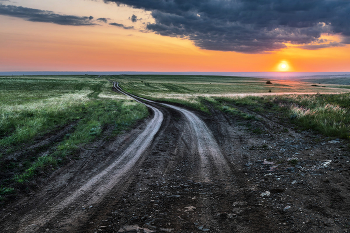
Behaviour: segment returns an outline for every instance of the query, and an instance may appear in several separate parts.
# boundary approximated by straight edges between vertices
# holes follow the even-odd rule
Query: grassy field
[[[238,96],[243,97],[253,95],[272,95],[288,93],[306,93],[310,94],[323,93],[345,93],[350,91],[347,85],[337,84],[330,84],[318,85],[309,82],[285,80],[270,80],[259,78],[236,77],[216,76],[173,76],[151,75],[136,75],[134,76],[123,75],[110,77],[112,79],[119,82],[122,88],[129,92],[133,93],[146,98],[161,101],[166,101],[183,104],[188,106],[205,112],[209,112],[206,106],[201,103],[201,98],[222,97],[232,98]],[[265,84],[269,81],[273,84]]]
[[[210,100],[217,109],[235,114],[243,114],[244,117],[249,117],[236,108],[234,106],[245,106],[253,112],[260,113],[273,113],[284,121],[287,120],[305,130],[310,129],[318,131],[326,136],[350,139],[350,93],[345,94],[327,94],[305,95],[292,95],[266,96],[256,97],[252,96],[241,98],[217,98]]]
[[[124,89],[132,93],[155,100],[164,101],[182,104],[194,109],[209,113],[208,103],[214,106],[218,109],[227,113],[238,115],[245,119],[253,119],[251,115],[244,113],[230,105],[235,104],[248,106],[253,110],[260,112],[265,111],[275,111],[286,119],[305,129],[314,129],[328,136],[344,138],[349,138],[350,134],[350,109],[349,78],[342,78],[329,80],[325,79],[314,79],[306,81],[280,80],[269,80],[256,78],[235,77],[199,76],[120,76],[116,78]],[[267,84],[267,81],[271,81],[272,84]]]
[[[124,96],[112,91],[112,81],[118,81],[125,90],[134,94],[154,100],[176,103],[210,114],[210,109],[213,107],[229,115],[238,116],[246,121],[253,121],[257,120],[253,115],[240,110],[237,106],[243,106],[254,112],[273,112],[303,129],[314,129],[328,136],[350,138],[350,98],[348,80],[333,81],[329,83],[315,80],[311,82],[271,80],[272,84],[267,84],[265,79],[237,77],[137,75],[133,76],[121,75],[119,76],[56,76],[0,77],[0,172],[2,176],[0,183],[0,201],[5,197],[16,192],[17,184],[22,184],[28,182],[39,172],[46,169],[53,169],[66,161],[67,158],[73,158],[80,147],[101,137],[106,130],[110,130],[112,136],[133,126],[134,123],[148,115],[146,107]],[[15,154],[69,126],[73,128],[46,154],[41,153],[48,148],[39,148],[28,156],[13,157]]]
[[[318,85],[308,82],[285,80],[271,80],[271,84],[266,84],[266,82],[270,80],[260,78],[235,77],[217,76],[160,76],[143,75],[141,76],[114,76],[113,79],[119,81],[121,85],[125,90],[145,96],[149,96],[155,98],[183,98],[197,96],[204,96],[208,95],[212,96],[233,95],[251,93],[257,94],[290,93],[316,93],[320,92],[324,93],[345,92],[341,87],[349,87],[345,85],[338,85],[330,84]]]
[[[102,135],[108,129],[114,135],[133,126],[135,122],[149,115],[145,106],[136,102],[129,98],[112,91],[112,85],[107,79],[88,76],[58,77],[52,76],[48,77],[0,77],[0,166],[1,174],[5,175],[8,179],[1,179],[0,190],[0,198],[15,191],[15,183],[24,183],[31,179],[37,172],[48,167],[55,167],[64,161],[68,157],[72,157],[79,148],[85,144],[91,142]],[[42,155],[39,147],[37,154],[15,158],[15,154],[24,149],[70,125],[72,126],[71,132],[67,133],[49,154]]]

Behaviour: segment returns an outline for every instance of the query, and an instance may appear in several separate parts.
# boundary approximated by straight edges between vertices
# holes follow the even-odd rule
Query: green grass
[[[73,133],[66,135],[66,139],[58,145],[55,152],[48,156],[40,157],[28,168],[21,174],[16,176],[14,180],[19,183],[25,182],[36,174],[36,172],[47,166],[55,166],[67,157],[76,154],[80,146],[92,141],[101,135],[105,127],[110,126],[114,135],[130,127],[138,120],[146,117],[148,113],[144,105],[137,104],[136,102],[130,103],[125,101],[95,100],[84,105],[84,115],[88,116],[80,120]]]
[[[224,98],[218,99],[222,102],[231,103],[237,106],[245,106],[252,110],[259,109],[259,112],[271,112],[283,119],[290,121],[303,129],[313,129],[327,136],[346,138],[350,139],[350,93],[345,94],[309,95],[293,95],[271,96],[256,97],[234,98]]]
[[[292,93],[305,92],[315,93],[322,92],[346,92],[345,88],[336,88],[332,86],[323,88],[311,86],[310,83],[299,81],[293,81],[273,80],[271,85],[265,83],[269,80],[260,78],[246,77],[209,76],[168,75],[122,75],[120,76],[113,76],[109,79],[118,81],[121,87],[126,91],[144,98],[167,102],[178,103],[203,112],[209,113],[209,110],[202,100],[205,98],[223,98],[227,97],[231,98],[240,94],[270,94],[270,90],[274,93],[283,93],[288,92]],[[254,104],[254,98],[242,98],[242,104]],[[243,102],[251,101],[251,103],[243,103]],[[257,110],[263,110],[257,106]],[[252,117],[248,115],[247,118]]]
[[[189,100],[175,99],[169,99],[166,98],[162,99],[153,99],[155,100],[165,102],[175,103],[186,106],[192,109],[193,109],[210,114],[210,112],[207,106],[203,105],[200,98],[192,100],[193,101]]]
[[[11,189],[15,183],[25,183],[35,177],[38,172],[57,167],[68,158],[75,158],[80,147],[101,137],[108,130],[108,138],[130,128],[139,120],[149,115],[146,107],[129,98],[112,91],[112,84],[105,78],[96,79],[95,77],[56,77],[50,76],[48,77],[28,77],[0,78],[0,168],[3,173],[14,174],[11,178],[0,178],[0,185]],[[71,131],[58,143],[53,145],[54,149],[48,154],[42,155],[44,149],[39,148],[36,154],[28,156],[23,156],[18,159],[9,159],[14,152],[19,151],[24,147],[28,147],[38,140],[56,132],[69,124],[74,126]],[[3,192],[1,199],[9,193]]]
[[[3,197],[14,193],[15,193],[15,189],[10,187],[5,187],[1,186],[0,189],[0,201],[6,200],[5,199],[5,197]]]
[[[15,189],[14,191],[14,188],[4,187],[0,187],[0,196],[3,195],[11,194],[14,193]]]
[[[159,98],[145,97],[145,98],[156,101],[166,103],[178,104],[184,106],[185,106],[191,109],[196,110],[210,114],[210,111],[206,105],[202,103],[203,99],[204,98],[199,97],[197,98],[179,99],[173,98],[175,99],[167,98]]]
[[[291,102],[285,105],[281,104],[281,107],[287,108],[287,110],[293,120],[299,125],[306,129],[310,128],[318,131],[328,136],[331,136],[350,139],[350,94],[342,94],[340,95],[324,95],[302,96],[296,96],[283,99],[283,100]]]
[[[228,114],[233,115],[239,116],[243,118],[243,119],[250,120],[256,120],[256,117],[254,115],[248,114],[238,109],[225,105],[221,105],[220,104],[219,109],[222,111]]]
[[[218,95],[250,93],[269,93],[269,89],[273,93],[284,93],[288,92],[293,93],[311,92],[315,93],[320,92],[336,92],[347,91],[331,86],[322,88],[311,86],[309,82],[295,81],[289,81],[273,80],[271,84],[266,84],[267,79],[248,77],[207,76],[169,75],[124,75],[120,76],[112,76],[111,79],[119,82],[123,89],[134,94],[156,98],[168,98],[175,99],[208,95]]]
[[[226,103],[233,103],[236,107],[244,106],[248,106],[251,111],[260,113],[269,112],[274,112],[279,118],[283,118],[292,122],[302,129],[311,129],[316,130],[328,136],[332,136],[344,138],[349,138],[350,127],[349,110],[349,94],[345,93],[349,87],[348,85],[349,79],[330,80],[326,79],[318,80],[309,80],[309,82],[289,80],[272,80],[272,84],[266,84],[267,80],[265,79],[238,77],[210,76],[177,76],[155,75],[144,75],[126,76],[114,76],[112,79],[119,81],[122,88],[131,93],[154,100],[178,103],[204,112],[209,113],[208,104],[213,105],[218,109],[232,116],[238,116],[246,120],[257,120],[252,114],[248,114]],[[273,94],[274,93],[315,93],[310,95],[282,95],[270,96],[263,94]],[[262,94],[264,95],[258,96],[237,97],[241,93],[248,94]],[[319,85],[315,86],[312,82],[323,82],[325,86]],[[329,94],[315,95],[320,92],[327,93],[343,93],[341,94]],[[220,103],[213,103],[216,101]]]
[[[267,85],[265,79],[236,77],[199,76],[138,75],[132,76],[123,75],[98,78],[94,76],[58,76],[0,77],[0,169],[7,174],[15,174],[10,178],[0,178],[0,199],[16,191],[14,183],[25,183],[34,177],[41,171],[47,171],[58,166],[69,158],[75,158],[80,147],[103,136],[107,129],[113,133],[108,136],[117,134],[133,126],[135,122],[147,116],[148,112],[146,107],[112,91],[112,85],[109,80],[118,81],[123,89],[131,93],[153,100],[176,103],[207,113],[213,107],[232,117],[237,117],[243,121],[253,133],[262,134],[263,130],[249,126],[251,122],[259,120],[252,114],[247,114],[241,107],[249,109],[253,112],[264,113],[273,113],[280,119],[291,122],[302,129],[314,129],[328,136],[349,138],[350,126],[349,112],[350,106],[350,94],[328,95],[294,95],[237,97],[237,94],[253,93],[268,94],[271,88],[272,93],[297,92],[331,92],[346,91],[347,86],[336,84],[325,84],[327,87],[313,87],[310,83],[275,81]],[[37,140],[53,133],[72,123],[74,127],[67,135],[54,145],[54,149],[49,154],[43,155],[41,149],[35,154],[15,160],[7,160],[8,156],[24,147],[30,146]]]
[[[272,84],[266,84],[266,79],[238,77],[202,76],[173,76],[151,75],[139,75],[135,76],[116,76],[111,78],[119,81],[121,86],[127,91],[140,96],[154,100],[178,103],[208,113],[209,111],[208,104],[214,106],[218,109],[232,116],[238,116],[246,120],[258,120],[252,115],[239,110],[240,106],[248,106],[251,111],[259,113],[270,112],[274,112],[276,116],[292,122],[302,129],[312,129],[320,132],[327,136],[332,136],[344,138],[349,138],[350,133],[349,104],[350,106],[349,94],[343,92],[347,92],[349,79],[333,80],[308,80],[311,82],[294,81],[272,80]],[[283,93],[316,93],[308,95],[278,95],[270,96],[264,94]],[[262,94],[264,95],[258,96],[237,97],[241,93],[248,94]],[[318,82],[325,83],[326,86],[312,86],[312,82]],[[341,94],[328,94],[316,95],[321,92],[328,93],[343,93]],[[235,106],[229,106],[230,101]],[[270,88],[272,92],[269,93]]]

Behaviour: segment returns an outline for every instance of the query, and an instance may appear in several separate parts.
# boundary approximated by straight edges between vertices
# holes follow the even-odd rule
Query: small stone
[[[330,140],[332,141],[328,141],[328,143],[332,144],[339,143],[341,142],[338,140]]]
[[[273,165],[274,163],[275,162],[270,162],[265,159],[264,158],[263,164],[266,165]]]
[[[199,226],[198,229],[204,232],[206,232],[211,231],[209,229],[205,228],[203,227],[205,226]]]
[[[193,206],[187,206],[189,207],[185,207],[185,212],[191,212],[195,210],[197,208]]]
[[[262,197],[269,197],[271,193],[268,191],[264,192],[259,195]]]
[[[161,231],[170,232],[174,231],[174,229],[172,228],[160,228]]]

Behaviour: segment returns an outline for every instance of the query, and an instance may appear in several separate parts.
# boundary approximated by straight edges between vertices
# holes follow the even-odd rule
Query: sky
[[[139,71],[174,72],[350,72],[350,0],[119,0],[0,0],[0,72],[13,71]]]

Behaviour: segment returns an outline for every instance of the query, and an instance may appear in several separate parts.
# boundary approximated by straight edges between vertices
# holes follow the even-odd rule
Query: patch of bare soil
[[[97,189],[85,193],[85,190],[80,190],[82,195],[71,203],[63,208],[58,208],[65,201],[72,197],[74,193],[87,183],[91,182],[98,175],[121,157],[128,147],[135,141],[148,125],[150,119],[140,122],[138,126],[130,132],[127,132],[114,138],[110,138],[111,131],[108,128],[101,139],[81,148],[73,160],[72,158],[69,163],[52,173],[42,174],[35,180],[25,186],[28,191],[17,196],[17,200],[1,209],[0,214],[0,224],[2,227],[2,232],[41,232],[44,227],[52,225],[51,221],[59,222],[57,227],[64,230],[67,226],[64,223],[69,213],[80,212],[75,216],[83,217],[81,210],[91,210],[92,206],[83,207],[88,201],[89,194]],[[123,180],[125,188],[130,179],[126,178]],[[75,218],[71,216],[68,225],[75,225],[70,221]],[[95,197],[101,195],[96,192]],[[97,184],[95,188],[101,187]],[[80,196],[79,193],[75,195]]]
[[[96,186],[102,196],[92,205],[88,204],[92,197],[99,197],[99,193],[89,192],[59,211],[49,220],[39,227],[31,225],[33,219],[60,205],[60,201],[69,197],[120,157],[146,128],[150,120],[144,122],[132,131],[109,140],[102,139],[81,150],[79,158],[57,171],[42,183],[36,192],[24,197],[1,211],[0,225],[4,232],[317,232],[349,232],[350,220],[349,174],[350,170],[349,153],[344,146],[346,142],[336,139],[330,139],[311,132],[298,132],[289,124],[272,115],[259,114],[243,108],[241,110],[256,116],[259,120],[248,120],[223,114],[213,108],[211,115],[187,110],[182,107],[149,103],[149,105],[160,110],[164,116],[161,128],[137,161],[121,180],[103,190],[97,182]],[[116,172],[124,168],[116,166]]]
[[[253,197],[257,205],[264,210],[266,219],[274,228],[274,232],[350,232],[350,155],[347,141],[326,137],[310,131],[298,131],[290,123],[279,118],[272,113],[268,114],[257,113],[243,107],[233,106],[247,113],[252,114],[259,120],[255,121],[248,121],[221,114],[213,110],[216,120],[207,119],[207,123],[212,126],[212,130],[218,133],[217,138],[229,158],[231,163],[240,170],[245,182],[245,187]],[[254,212],[249,210],[253,206],[247,205],[238,207],[247,217]],[[260,232],[268,232],[263,226]]]

